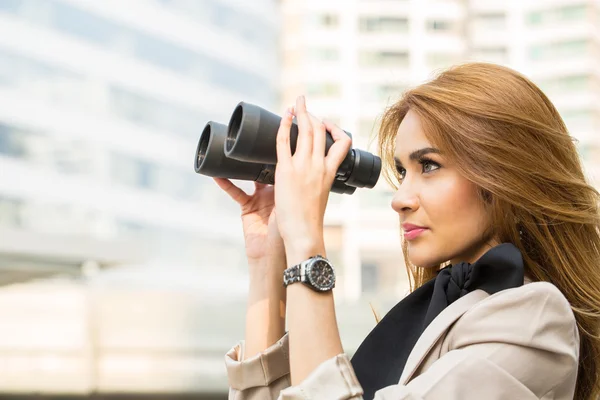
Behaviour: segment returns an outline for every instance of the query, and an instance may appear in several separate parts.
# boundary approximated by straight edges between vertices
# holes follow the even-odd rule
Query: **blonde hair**
[[[600,310],[600,233],[599,192],[586,181],[575,144],[557,110],[543,92],[526,77],[509,68],[487,63],[468,63],[448,69],[429,82],[408,90],[398,102],[387,108],[382,117],[378,138],[378,144],[384,167],[383,175],[392,186],[397,187],[398,178],[393,159],[398,128],[409,109],[419,116],[428,139],[453,161],[462,175],[477,185],[481,199],[488,207],[492,223],[489,229],[501,242],[510,242],[519,248],[523,256],[526,272],[535,281],[547,281],[555,285],[569,301],[576,318],[581,340],[577,383],[575,399],[594,398],[600,394],[599,382],[600,344],[599,332]],[[434,277],[440,268],[417,268],[409,262],[405,242],[403,249],[412,291]]]

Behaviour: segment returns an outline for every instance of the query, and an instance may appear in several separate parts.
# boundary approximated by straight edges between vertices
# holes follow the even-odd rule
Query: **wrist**
[[[260,299],[270,299],[273,301],[277,300],[285,303],[286,299],[286,292],[283,283],[283,272],[279,274],[274,274],[270,273],[261,275],[259,274],[251,274],[249,278],[248,287],[248,297],[253,301]]]
[[[288,268],[317,255],[321,255],[323,257],[327,257],[323,240],[317,240],[313,241],[310,240],[306,241],[295,241],[286,246],[287,266]]]
[[[275,280],[283,276],[283,272],[286,267],[285,256],[282,260],[274,261],[267,258],[262,259],[258,260],[253,260],[249,262],[248,274],[251,280],[259,279],[264,281],[268,281]]]

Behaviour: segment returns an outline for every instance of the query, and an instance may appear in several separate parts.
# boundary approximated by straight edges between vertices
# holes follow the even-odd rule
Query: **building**
[[[228,310],[241,310],[246,279],[238,273],[246,269],[238,207],[210,179],[194,173],[193,160],[200,133],[208,119],[227,123],[236,104],[243,99],[274,110],[279,103],[279,65],[277,4],[270,0],[209,0],[197,1],[175,0],[104,1],[66,0],[0,0],[0,238],[0,285],[11,284],[0,291],[1,300],[13,306],[1,317],[0,360],[4,374],[0,384],[1,393],[64,393],[84,395],[92,392],[195,392],[225,387],[222,355],[233,339],[214,340],[223,327],[208,332],[206,318],[220,313],[241,319]],[[205,296],[227,293],[223,288],[236,293],[238,303],[216,308]],[[77,279],[14,284],[59,274]],[[207,353],[220,355],[209,359]]]
[[[1,0],[0,5],[0,211],[0,227],[3,239],[0,249],[24,277],[25,262],[10,249],[18,249],[20,254],[29,254],[27,264],[40,259],[74,267],[87,259],[108,263],[179,258],[208,263],[220,255],[233,257],[228,263],[240,264],[243,247],[236,207],[209,178],[197,175],[193,169],[194,151],[204,124],[210,119],[226,123],[236,104],[243,99],[269,108],[278,105],[278,64],[276,4],[266,0],[251,5],[234,0],[192,2],[179,0],[138,1],[124,6],[114,1],[93,2],[76,0]],[[237,251],[225,252],[233,242]]]
[[[500,63],[525,73],[545,91],[555,103],[571,132],[579,141],[579,150],[590,179],[600,186],[600,138],[597,134],[600,124],[600,3],[596,0],[509,1],[475,0],[355,0],[317,1],[283,0],[283,79],[282,107],[293,103],[297,94],[306,94],[309,108],[321,117],[328,117],[353,134],[355,147],[377,151],[370,139],[377,130],[377,120],[386,105],[393,103],[406,88],[427,80],[435,71],[459,62],[474,60]],[[373,190],[359,190],[352,196],[333,195],[327,216],[329,251],[341,266],[338,298],[351,302],[366,298],[377,300],[387,308],[407,289],[400,247],[399,219],[390,206],[392,193],[383,179]]]

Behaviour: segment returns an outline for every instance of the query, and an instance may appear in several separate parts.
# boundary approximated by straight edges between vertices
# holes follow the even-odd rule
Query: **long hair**
[[[526,273],[535,281],[546,281],[555,285],[568,300],[574,313],[580,335],[580,356],[575,399],[595,398],[600,392],[599,384],[600,342],[600,233],[599,192],[586,181],[575,144],[557,110],[543,92],[526,77],[509,68],[487,63],[469,63],[456,66],[444,71],[428,82],[406,91],[400,100],[386,109],[382,117],[378,138],[378,145],[384,168],[383,174],[389,183],[397,188],[398,178],[393,159],[398,128],[409,109],[419,115],[426,137],[456,165],[460,173],[477,186],[479,195],[491,218],[490,232],[501,241],[513,243],[522,252]],[[434,277],[448,262],[433,268],[419,268],[411,264],[408,258],[406,242],[402,244],[403,251],[412,291]]]

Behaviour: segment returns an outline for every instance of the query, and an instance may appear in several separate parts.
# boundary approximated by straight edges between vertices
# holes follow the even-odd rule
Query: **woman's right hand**
[[[274,187],[264,184],[255,182],[255,192],[251,195],[246,194],[242,189],[233,184],[230,180],[223,178],[213,178],[219,187],[229,195],[240,207],[244,235],[246,254],[250,265],[264,264],[268,258],[281,260],[278,264],[285,268],[285,248],[277,226],[274,205]]]
[[[227,179],[219,178],[213,178],[218,185],[234,200],[240,205],[245,242],[246,252],[249,264],[249,287],[246,320],[244,360],[265,350],[280,339],[285,332],[286,292],[283,283],[283,272],[286,267],[286,257],[284,243],[279,233],[275,215],[274,202],[274,188],[265,184],[255,183],[255,192],[250,196]]]

